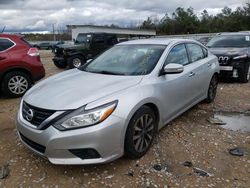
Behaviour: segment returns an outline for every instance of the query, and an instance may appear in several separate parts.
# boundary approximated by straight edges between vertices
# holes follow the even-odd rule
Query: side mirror
[[[179,64],[171,63],[168,64],[164,67],[163,72],[165,74],[176,74],[180,73],[184,71],[184,66]]]

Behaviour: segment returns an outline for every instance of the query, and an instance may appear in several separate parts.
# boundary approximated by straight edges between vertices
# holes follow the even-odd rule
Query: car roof
[[[141,39],[128,41],[117,44],[118,45],[128,45],[143,44],[147,44],[164,45],[168,45],[173,42],[198,42],[196,41],[191,39],[187,39],[171,38],[167,38],[159,37],[157,38]]]
[[[19,39],[23,37],[22,35],[14,34],[10,34],[0,33],[0,37],[3,38],[15,39]]]
[[[238,32],[226,32],[220,33],[217,35],[221,36],[220,35],[224,36],[235,35],[250,35],[250,31],[242,31]]]

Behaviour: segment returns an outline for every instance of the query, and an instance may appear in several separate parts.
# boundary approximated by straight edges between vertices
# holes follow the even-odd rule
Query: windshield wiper
[[[86,70],[85,68],[85,71],[93,73],[103,74],[112,75],[126,75],[123,73],[116,72],[106,71],[98,71]]]

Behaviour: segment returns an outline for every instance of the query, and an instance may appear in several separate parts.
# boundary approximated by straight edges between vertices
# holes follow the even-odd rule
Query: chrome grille
[[[22,110],[22,114],[23,118],[29,122],[33,125],[38,126],[45,120],[54,113],[57,111],[43,109],[32,106],[24,102],[23,103]]]

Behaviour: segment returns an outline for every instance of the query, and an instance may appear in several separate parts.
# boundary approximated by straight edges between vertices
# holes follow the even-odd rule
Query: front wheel
[[[150,147],[152,143],[156,133],[157,129],[157,123],[155,115],[151,108],[150,108],[146,106],[142,106],[134,115],[130,121],[126,133],[124,150],[125,152],[125,156],[126,156],[133,159],[142,157],[148,150]]]
[[[85,64],[86,61],[85,60],[82,56],[78,55],[71,57],[68,59],[68,64],[70,69],[74,68],[78,68],[82,65]]]
[[[239,76],[239,78],[242,83],[246,83],[249,82],[250,76],[250,63],[244,68],[246,69],[242,70]]]
[[[2,82],[2,91],[6,96],[11,97],[19,97],[25,94],[25,93],[31,86],[31,81],[30,76],[25,73],[16,71],[14,72],[10,72],[5,75]]]
[[[217,75],[213,75],[213,76],[210,82],[207,94],[207,97],[205,101],[208,103],[209,103],[213,102],[216,96],[218,83],[218,77]]]

